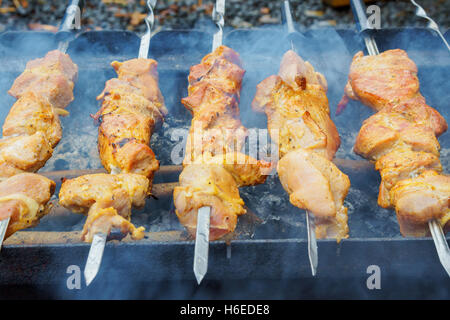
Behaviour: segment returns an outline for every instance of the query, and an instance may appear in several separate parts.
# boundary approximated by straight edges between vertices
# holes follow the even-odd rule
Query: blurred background
[[[0,32],[11,30],[37,30],[56,31],[57,27],[63,16],[68,1],[62,0],[53,1],[47,0],[0,0]],[[84,30],[126,30],[141,32],[145,31],[145,24],[141,23],[147,13],[145,0],[88,0],[83,14],[82,25]],[[210,18],[214,1],[200,0],[165,0],[157,2],[156,11],[156,31],[172,29],[202,29],[210,27]],[[325,27],[354,28],[353,17],[347,0],[316,0],[296,1],[291,1],[299,27],[318,28]],[[281,23],[280,10],[281,1],[271,0],[228,0],[226,4],[226,20],[227,28],[251,28],[263,25],[277,24]],[[426,20],[415,16],[415,7],[408,1],[366,1],[367,4],[377,4],[381,9],[381,28],[416,26],[426,26]],[[450,0],[418,0],[417,2],[424,8],[429,16],[437,22],[443,33],[450,27]]]

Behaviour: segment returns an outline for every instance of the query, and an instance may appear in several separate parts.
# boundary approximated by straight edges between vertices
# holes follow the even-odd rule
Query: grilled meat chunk
[[[5,120],[3,127],[3,136],[6,137],[17,135],[32,135],[38,132],[42,132],[47,139],[52,148],[56,147],[62,136],[62,130],[57,111],[56,111],[46,99],[31,91],[22,95],[13,106]]]
[[[388,50],[376,56],[364,56],[363,52],[358,52],[354,57],[350,69],[349,80],[345,88],[345,93],[344,98],[340,105],[339,109],[343,109],[348,101],[345,97],[360,101],[376,111],[386,110],[392,110],[397,113],[403,113],[407,115],[411,118],[415,118],[415,122],[425,122],[432,128],[436,136],[438,136],[447,130],[447,124],[445,120],[437,111],[426,104],[425,99],[420,93],[419,88],[419,81],[417,75],[417,67],[404,50],[398,49],[393,50]]]
[[[234,152],[230,153],[220,154],[213,156],[208,153],[204,153],[202,156],[195,159],[191,164],[198,165],[220,165],[230,173],[234,179],[238,187],[255,185],[263,183],[273,169],[273,164],[260,159],[259,161],[252,157],[239,152]]]
[[[306,149],[299,148],[288,153],[279,161],[277,168],[281,183],[290,196],[290,202],[295,206],[302,209],[308,210],[313,213],[316,218],[316,236],[319,238],[333,238],[340,239],[348,237],[347,214],[347,209],[343,203],[350,187],[350,179],[344,174],[329,160],[314,152]]]
[[[378,112],[365,120],[357,137],[354,150],[358,154],[376,163],[375,167],[381,174],[381,181],[377,203],[384,208],[395,207],[401,233],[405,236],[423,236],[429,233],[427,222],[436,218],[444,228],[449,225],[450,178],[442,173],[442,168],[439,158],[440,145],[436,137],[445,132],[448,126],[443,117],[434,109],[426,104],[425,99],[419,92],[419,81],[417,77],[417,67],[404,50],[387,50],[377,56],[364,56],[361,51],[355,55],[350,70],[349,79],[340,108],[344,107],[349,98],[360,101]]]
[[[59,200],[60,204],[74,212],[89,214],[82,235],[82,241],[90,242],[94,234],[98,231],[109,233],[113,227],[119,228],[124,232],[131,233],[132,239],[142,239],[144,228],[135,228],[130,222],[132,206],[143,207],[145,204],[145,200],[151,187],[151,183],[145,176],[137,174],[119,174],[115,175],[107,174],[91,174],[64,181],[59,194]]]
[[[20,172],[35,172],[40,169],[51,156],[53,151],[43,132],[38,131],[32,135],[22,135],[14,137],[6,138],[0,140],[0,173],[3,179],[4,179]]]
[[[73,99],[73,92],[74,82],[77,78],[78,67],[72,61],[68,55],[56,50],[47,53],[44,58],[36,59],[28,62],[25,70],[14,82],[8,93],[18,99],[25,93],[31,91],[47,99],[53,108],[65,108]]]
[[[429,229],[427,225],[428,221],[435,219],[444,227],[450,227],[449,220],[450,222],[450,176],[441,174],[433,170],[426,170],[416,177],[402,180],[396,184],[390,191],[393,206],[395,207],[402,234],[419,237],[429,235]]]
[[[151,136],[156,125],[162,122],[167,112],[164,101],[158,86],[157,62],[150,59],[133,59],[121,63],[116,61],[112,63],[119,77],[107,81],[104,91],[98,96],[98,100],[103,100],[101,108],[94,117],[100,121],[98,144],[100,156],[103,166],[110,172],[136,173],[144,175],[151,179],[154,173],[159,167],[159,163],[149,145]]]
[[[5,180],[0,183],[0,220],[10,218],[10,220],[5,236],[7,238],[17,231],[37,225],[42,217],[47,214],[51,206],[48,203],[55,190],[55,182],[37,174],[31,173],[19,173]]]
[[[196,165],[192,164],[185,167],[180,176],[180,186],[174,189],[174,202],[176,209],[176,213],[181,224],[188,230],[191,235],[195,235],[197,223],[197,213],[200,208],[204,206],[211,206],[210,237],[211,241],[218,239],[224,235],[234,231],[237,223],[237,217],[246,212],[243,206],[244,203],[239,194],[238,186],[232,175],[224,168],[220,165]]]
[[[73,92],[74,82],[77,77],[77,67],[71,60],[69,56],[56,50],[47,53],[45,57],[28,62],[25,70],[14,82],[9,93],[18,99],[11,109],[3,125],[3,138],[0,142],[0,178],[6,178],[24,171],[35,172],[42,167],[52,154],[53,150],[61,139],[62,133],[58,115],[65,115],[69,113],[63,109],[73,100]]]
[[[88,242],[92,242],[95,234],[99,233],[110,234],[112,229],[118,229],[124,235],[130,234],[132,239],[136,240],[140,240],[144,238],[144,227],[137,228],[128,220],[117,213],[117,210],[112,207],[104,208],[99,207],[96,203],[89,210],[87,219],[82,231],[82,241]]]
[[[181,101],[193,116],[186,146],[186,151],[183,163],[184,168],[180,178],[180,186],[174,189],[174,202],[180,223],[184,225],[192,236],[196,234],[197,212],[202,206],[211,206],[210,240],[215,240],[235,230],[238,216],[245,213],[244,204],[239,195],[238,187],[246,185],[252,185],[264,182],[267,174],[273,165],[240,153],[247,135],[247,130],[242,124],[239,118],[239,102],[242,79],[245,72],[242,68],[239,56],[236,52],[225,46],[220,46],[213,52],[205,56],[199,65],[191,67],[189,77],[188,96]]]
[[[329,111],[328,100],[326,95],[327,85],[325,78],[293,51],[287,51],[283,57],[278,75],[273,75],[264,80],[257,86],[257,91],[251,107],[256,111],[266,113],[268,120],[268,127],[272,140],[278,144],[281,159],[278,163],[277,169],[280,180],[284,188],[290,195],[290,202],[295,206],[312,212],[316,218],[316,237],[321,238],[335,238],[339,240],[348,237],[347,209],[342,205],[350,187],[350,180],[331,162],[340,144],[340,139],[336,128],[330,117]]]

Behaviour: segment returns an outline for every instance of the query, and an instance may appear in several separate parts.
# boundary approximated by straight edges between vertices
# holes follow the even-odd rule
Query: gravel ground
[[[34,29],[55,30],[63,16],[67,1],[27,0],[0,0],[0,32],[8,30],[21,30]],[[82,23],[85,30],[95,29],[120,29],[142,32],[146,29],[142,21],[147,12],[144,0],[89,0],[83,15]],[[156,9],[156,30],[167,29],[205,29],[211,27],[210,17],[214,1],[190,0],[167,0],[158,2]],[[257,0],[228,0],[226,4],[226,23],[228,27],[241,28],[248,28],[264,25],[281,23],[280,10],[281,1]],[[290,1],[294,10],[297,23],[302,27],[322,27],[335,26],[339,28],[353,28],[353,16],[349,7],[334,8],[320,0],[308,0],[306,1]],[[408,1],[370,1],[381,7],[381,27],[425,26],[427,21],[414,15],[414,6]],[[450,0],[418,0],[429,16],[433,18],[444,32],[450,27]],[[24,7],[17,9],[14,3],[23,3]]]

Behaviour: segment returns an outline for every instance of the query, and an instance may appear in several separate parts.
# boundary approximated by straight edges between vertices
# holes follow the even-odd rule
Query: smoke
[[[353,168],[342,168],[353,183],[345,203],[349,210],[350,238],[361,240],[359,244],[344,240],[340,246],[331,241],[319,241],[319,279],[311,279],[305,242],[306,232],[304,213],[291,205],[276,176],[268,177],[266,184],[241,189],[241,195],[249,209],[261,220],[260,224],[241,234],[240,242],[232,241],[232,258],[227,261],[224,243],[212,244],[209,277],[201,288],[197,289],[192,271],[193,245],[182,242],[153,244],[146,243],[120,244],[107,247],[98,282],[79,292],[69,292],[63,285],[50,295],[54,297],[121,299],[126,298],[207,298],[211,297],[264,298],[264,292],[271,291],[270,298],[295,298],[354,297],[359,298],[404,297],[407,293],[390,284],[390,292],[375,294],[365,288],[365,268],[370,264],[380,264],[382,272],[400,274],[397,269],[404,265],[403,256],[399,256],[401,238],[394,211],[378,208],[376,201],[380,176],[373,170],[360,171]],[[116,76],[110,64],[114,60],[126,60],[137,56],[139,40],[133,33],[101,31],[84,34],[70,44],[69,53],[79,68],[79,78],[75,85],[75,99],[69,106],[70,116],[61,119],[63,127],[63,138],[49,161],[42,171],[101,168],[97,148],[97,128],[90,116],[98,110],[99,105],[95,98],[103,89],[105,81]],[[152,137],[151,146],[162,165],[171,165],[170,154],[179,141],[171,140],[174,130],[190,128],[191,115],[179,101],[187,95],[187,77],[190,66],[199,63],[202,57],[210,51],[212,40],[210,25],[199,31],[163,31],[153,36],[150,47],[150,56],[158,61],[161,89],[170,114],[163,125]],[[334,116],[336,107],[343,93],[352,56],[364,47],[358,35],[352,30],[312,29],[292,38],[297,53],[312,64],[328,81],[328,96],[332,119],[336,123],[342,142],[336,157],[351,160],[362,160],[351,151],[361,123],[373,112],[356,102],[351,102],[341,117]],[[250,108],[257,84],[268,76],[277,73],[282,56],[290,47],[290,42],[281,26],[246,30],[234,30],[226,33],[224,43],[240,53],[246,72],[243,83],[240,106],[241,116],[244,125],[249,128],[267,128],[267,120],[265,114],[257,114]],[[428,31],[419,29],[380,31],[376,39],[381,50],[396,48],[405,49],[418,66],[422,92],[428,103],[450,119],[447,103],[450,98],[450,90],[447,78],[450,71],[449,57],[437,38]],[[41,56],[57,46],[51,35],[33,33],[24,35],[1,34],[0,59],[3,75],[0,79],[1,101],[0,115],[4,120],[15,99],[5,94],[14,80],[23,70],[27,61]],[[151,231],[183,230],[173,211],[172,199],[151,199],[143,210],[135,210],[131,221]],[[421,267],[411,268],[403,279],[399,278],[396,284],[403,285],[406,279],[419,282],[428,263],[438,265],[437,261],[416,261]],[[440,139],[444,169],[449,170],[450,140],[447,132]],[[54,225],[44,219],[37,230],[60,231],[68,228]],[[49,265],[60,259],[71,265],[70,251],[74,248],[67,248],[67,253],[52,256]],[[426,287],[429,297],[445,297],[448,293]],[[425,250],[415,256],[415,245],[407,245],[410,255],[420,259]],[[339,286],[347,281],[354,284],[352,293]],[[79,221],[68,230],[80,230],[84,221]],[[75,260],[83,268],[85,255],[81,254]],[[66,275],[61,270],[59,279],[64,283]],[[227,284],[220,279],[231,279]],[[273,279],[262,282],[256,279]]]

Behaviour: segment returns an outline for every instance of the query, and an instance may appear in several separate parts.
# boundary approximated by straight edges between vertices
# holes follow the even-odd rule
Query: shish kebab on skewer
[[[77,78],[78,68],[66,53],[69,39],[65,39],[59,42],[58,49],[49,52],[43,57],[28,62],[24,71],[14,82],[8,93],[17,99],[5,120],[3,127],[3,137],[0,141],[0,208],[0,249],[3,240],[19,230],[35,226],[44,215],[48,213],[51,206],[49,201],[55,190],[55,183],[51,180],[33,173],[43,167],[52,154],[54,149],[62,137],[62,130],[58,115],[69,115],[65,109],[74,98],[73,93],[74,83]],[[78,19],[84,5],[83,1],[71,0],[59,31],[63,34],[69,33],[74,22]]]
[[[246,139],[247,129],[243,127],[239,118],[239,102],[242,79],[245,73],[238,53],[222,44],[222,31],[225,0],[217,0],[212,18],[218,23],[219,31],[214,37],[213,52],[205,56],[199,64],[191,67],[189,77],[188,97],[182,99],[182,103],[193,115],[183,163],[184,168],[180,176],[180,186],[174,188],[174,202],[179,220],[196,240],[194,263],[194,272],[199,284],[207,272],[208,250],[209,240],[216,240],[234,231],[239,215],[245,214],[244,203],[239,194],[238,187],[263,183],[267,175],[271,170],[271,164],[262,160],[257,160],[240,152]]]
[[[156,125],[162,122],[167,112],[158,84],[157,61],[147,58],[153,22],[153,11],[156,1],[147,1],[150,12],[146,19],[148,31],[141,39],[139,58],[121,62],[114,61],[112,65],[118,74],[118,78],[107,80],[104,91],[96,98],[102,101],[102,107],[93,118],[100,122],[98,137],[98,146],[101,162],[109,174],[97,174],[87,175],[64,181],[59,196],[59,200],[61,205],[75,212],[87,213],[88,216],[82,232],[82,240],[92,243],[84,273],[87,285],[94,279],[98,271],[107,237],[113,229],[118,229],[124,236],[131,234],[132,239],[138,240],[144,238],[144,227],[137,228],[130,222],[132,206],[141,207],[145,205],[145,200],[150,194],[154,172],[159,169],[159,163],[149,145],[151,136]]]
[[[290,194],[290,201],[293,205],[306,210],[308,230],[308,251],[313,275],[315,275],[318,261],[316,238],[335,238],[339,241],[348,237],[348,223],[347,208],[342,205],[350,187],[350,181],[347,175],[341,172],[332,161],[340,143],[340,138],[337,130],[330,117],[327,95],[327,82],[323,75],[315,71],[311,64],[304,61],[296,52],[291,38],[291,49],[285,53],[282,59],[278,75],[272,75],[259,84],[251,107],[256,111],[266,113],[268,120],[268,128],[272,138],[278,146],[280,158],[277,167],[278,174],[283,187]],[[290,11],[289,1],[284,1],[283,15],[285,17],[290,37],[295,32]]]
[[[441,263],[450,276],[450,252],[442,229],[450,230],[450,176],[443,174],[439,156],[440,147],[437,137],[446,131],[448,126],[445,120],[438,111],[427,105],[425,99],[420,93],[417,67],[404,50],[396,49],[380,53],[372,36],[364,35],[370,56],[365,56],[361,51],[355,54],[352,62],[344,95],[338,107],[338,112],[342,112],[350,99],[357,100],[378,112],[365,120],[358,134],[354,148],[356,153],[375,163],[375,168],[380,172],[381,180],[377,204],[385,208],[395,208],[402,235],[420,237],[432,234]],[[357,18],[365,22],[365,14],[362,3],[358,1],[351,1]]]
[[[348,237],[347,209],[342,205],[350,187],[349,178],[339,170],[332,160],[340,144],[340,139],[336,128],[330,117],[327,96],[326,98],[327,84],[325,78],[293,51],[289,50],[283,56],[278,75],[271,76],[259,84],[251,107],[256,111],[265,112],[268,118],[269,133],[278,130],[278,135],[273,135],[272,139],[278,144],[280,157],[277,167],[280,180],[284,188],[290,195],[290,202],[295,206],[309,211],[315,216],[316,234],[317,238],[335,238],[339,240]]]
[[[271,76],[258,85],[257,92],[252,104],[253,110],[261,112],[265,112],[268,118],[268,128],[274,141],[278,146],[281,159],[278,165],[278,172],[282,185],[289,194],[291,203],[298,207],[306,210],[307,233],[308,239],[308,252],[312,275],[316,275],[318,263],[318,251],[316,238],[335,238],[339,241],[348,237],[347,209],[342,205],[350,186],[350,180],[331,161],[340,144],[340,139],[336,128],[330,117],[327,96],[326,98],[327,83],[323,75],[315,71],[313,67],[296,54],[292,37],[297,34],[294,24],[289,1],[285,1],[282,5],[282,17],[286,27],[292,49],[285,54],[281,63],[279,74]]]

